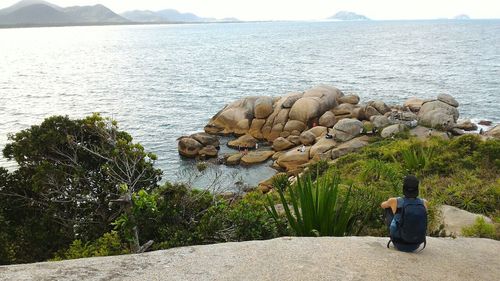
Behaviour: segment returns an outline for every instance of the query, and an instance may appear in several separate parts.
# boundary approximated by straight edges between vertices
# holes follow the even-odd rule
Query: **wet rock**
[[[192,138],[186,137],[182,137],[184,138],[179,139],[178,146],[178,151],[180,155],[191,158],[198,156],[198,152],[203,148],[203,145],[199,142]]]
[[[190,138],[194,139],[200,143],[204,146],[211,145],[215,147],[219,147],[220,143],[218,137],[207,133],[202,132],[200,133],[196,133],[190,136]]]
[[[270,158],[275,153],[272,151],[252,151],[242,157],[240,161],[241,165],[251,165],[260,163],[264,162]]]
[[[241,153],[237,153],[233,154],[226,159],[226,165],[237,165],[239,164],[241,159],[243,156],[243,154]]]
[[[198,151],[198,155],[204,157],[217,157],[218,153],[218,150],[212,145],[207,145]]]

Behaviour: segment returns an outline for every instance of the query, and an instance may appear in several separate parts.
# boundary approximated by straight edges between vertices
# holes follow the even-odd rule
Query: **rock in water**
[[[192,138],[186,137],[184,137],[179,140],[178,145],[178,150],[180,155],[191,158],[197,157],[199,152],[203,147],[203,145],[199,142]]]
[[[261,163],[269,159],[274,153],[274,151],[252,151],[245,155],[241,158],[240,163],[244,165],[251,165]]]

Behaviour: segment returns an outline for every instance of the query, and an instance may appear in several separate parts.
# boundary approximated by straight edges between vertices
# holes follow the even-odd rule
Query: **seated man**
[[[385,220],[391,239],[387,246],[392,242],[399,251],[412,252],[419,248],[420,244],[423,243],[425,249],[425,238],[427,226],[427,200],[418,198],[419,191],[418,187],[419,183],[418,179],[413,175],[409,175],[404,178],[403,187],[403,193],[404,197],[391,198],[381,203],[381,207],[385,210]]]

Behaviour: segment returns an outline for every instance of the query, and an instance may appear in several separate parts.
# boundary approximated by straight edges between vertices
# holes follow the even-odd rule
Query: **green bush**
[[[283,206],[288,223],[297,236],[344,236],[352,233],[355,220],[355,212],[356,204],[351,202],[351,192],[352,186],[349,187],[347,193],[341,199],[339,187],[340,178],[329,175],[325,175],[314,183],[310,178],[298,178],[296,184],[288,188],[290,199],[286,199],[284,192],[281,188],[276,188],[279,194],[281,202]],[[273,201],[268,197],[268,207],[266,208],[271,216],[278,222],[280,217],[276,209]],[[291,211],[289,205],[293,206],[293,211]]]
[[[469,237],[488,238],[495,239],[499,239],[499,235],[496,232],[496,230],[493,224],[486,223],[485,219],[482,217],[478,217],[473,225],[466,227],[462,228],[462,234],[465,236]]]
[[[57,253],[53,260],[75,259],[82,258],[104,256],[108,256],[125,254],[129,253],[128,246],[122,242],[117,231],[112,231],[105,234],[93,242],[89,242],[85,243],[80,240],[74,240],[67,250]]]

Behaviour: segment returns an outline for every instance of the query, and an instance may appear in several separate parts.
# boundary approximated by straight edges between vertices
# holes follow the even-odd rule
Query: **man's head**
[[[407,175],[404,179],[403,184],[403,193],[405,197],[410,198],[414,198],[418,197],[419,193],[419,182],[417,178],[415,176],[411,175]]]

